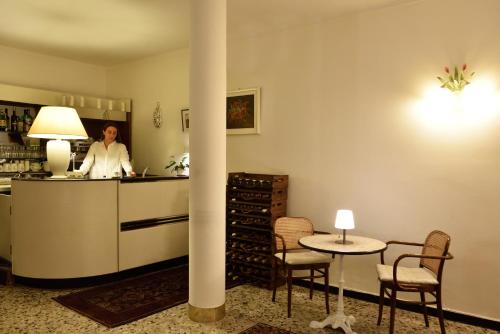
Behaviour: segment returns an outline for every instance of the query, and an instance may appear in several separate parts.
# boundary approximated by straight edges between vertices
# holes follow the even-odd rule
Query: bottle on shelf
[[[4,110],[0,110],[0,131],[6,131],[7,127],[7,115],[5,111]]]
[[[20,115],[19,117],[18,115],[17,122],[17,132],[21,133],[22,131],[23,133],[24,127],[24,115]],[[26,112],[26,110],[23,111]]]
[[[18,124],[18,118],[16,114],[16,110],[17,109],[13,108],[13,112],[10,121],[11,125],[10,130],[12,132],[17,132],[18,130],[17,126]]]
[[[10,131],[11,127],[11,118],[8,113],[8,109],[6,108],[5,107],[6,121],[6,127],[5,131]]]
[[[30,113],[30,109],[26,109],[25,108],[23,117],[24,119],[24,132],[28,133],[30,129],[32,124],[33,119]]]

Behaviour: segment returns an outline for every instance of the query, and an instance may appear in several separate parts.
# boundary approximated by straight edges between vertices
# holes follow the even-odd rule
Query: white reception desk
[[[39,180],[21,179],[12,181],[12,204],[11,223],[12,269],[14,275],[25,277],[47,279],[77,278],[107,274],[178,257],[188,255],[188,178],[157,177],[98,180]]]

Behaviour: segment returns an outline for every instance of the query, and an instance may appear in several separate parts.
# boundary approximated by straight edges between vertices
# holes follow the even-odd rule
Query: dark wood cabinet
[[[226,272],[228,280],[234,280],[241,279],[245,281],[249,281],[268,288],[272,288],[272,267],[273,263],[272,244],[272,231],[275,220],[286,215],[288,180],[288,175],[253,174],[241,172],[239,173],[229,173],[226,194],[226,225],[227,229],[226,254]]]

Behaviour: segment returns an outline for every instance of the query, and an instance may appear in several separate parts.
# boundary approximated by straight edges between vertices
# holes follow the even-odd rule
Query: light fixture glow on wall
[[[70,143],[66,139],[87,139],[88,136],[78,115],[75,108],[51,106],[46,106],[41,108],[33,123],[27,137],[50,139],[47,143],[47,158],[52,174],[52,178],[66,178],[66,174],[70,161]]]
[[[352,244],[352,241],[350,241],[346,240],[346,230],[349,229],[354,229],[355,226],[353,214],[352,210],[351,210],[342,209],[337,211],[336,215],[335,224],[335,228],[340,229],[342,229],[343,233],[343,237],[342,240],[336,240],[335,243],[344,244]]]
[[[440,135],[462,135],[466,132],[474,133],[474,130],[479,131],[491,124],[495,124],[492,120],[498,116],[500,109],[500,96],[494,80],[488,78],[484,75],[471,80],[475,73],[468,74],[466,63],[460,67],[454,66],[452,70],[445,66],[446,77],[437,77],[441,84],[440,86],[430,83],[420,98],[412,102],[410,109],[415,119],[427,129]]]

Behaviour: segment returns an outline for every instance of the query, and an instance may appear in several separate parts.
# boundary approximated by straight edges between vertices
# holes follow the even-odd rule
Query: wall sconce
[[[446,88],[453,92],[457,92],[462,91],[464,87],[471,82],[466,79],[467,75],[470,80],[475,73],[474,71],[469,75],[466,74],[467,64],[463,64],[460,70],[457,66],[454,66],[454,70],[451,74],[449,67],[445,66],[444,69],[447,74],[444,78],[439,76],[436,78],[442,83],[441,88]]]

